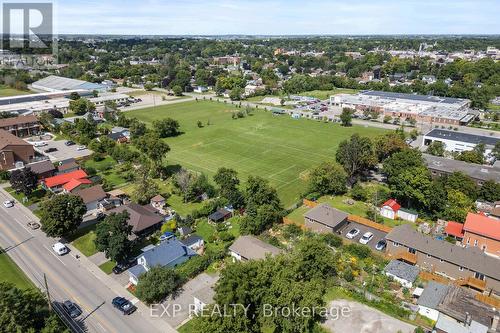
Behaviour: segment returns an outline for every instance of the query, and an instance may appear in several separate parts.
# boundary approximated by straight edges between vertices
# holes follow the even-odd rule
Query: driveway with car
[[[79,145],[66,145],[66,140],[54,140],[52,141],[46,141],[47,145],[42,147],[34,147],[38,152],[49,157],[52,162],[55,162],[71,158],[79,159],[91,155],[93,152],[87,148],[78,150]],[[54,148],[58,150],[46,153],[44,152],[48,150],[53,150]]]
[[[370,227],[356,222],[350,222],[340,230],[340,236],[349,240],[355,243],[358,243],[365,233],[370,232],[374,235],[372,238],[366,245],[370,247],[371,249],[376,250],[375,245],[382,239],[384,239],[387,233]],[[353,229],[358,229],[359,232],[354,238],[350,239],[345,235]]]

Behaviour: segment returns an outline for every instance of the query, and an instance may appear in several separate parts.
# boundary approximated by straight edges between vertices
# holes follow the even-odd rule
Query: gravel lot
[[[345,316],[340,315],[335,317],[331,316],[322,325],[333,332],[352,333],[413,333],[415,328],[414,326],[391,317],[377,310],[360,303],[346,300],[336,300],[330,303],[330,308],[335,308],[339,312],[332,312],[341,314],[341,309],[347,308],[351,310],[348,313],[344,312]]]

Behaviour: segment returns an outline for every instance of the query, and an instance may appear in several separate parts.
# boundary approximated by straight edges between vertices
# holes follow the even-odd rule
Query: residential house
[[[188,260],[192,257],[197,255],[195,252],[175,239],[170,239],[172,240],[165,241],[147,250],[137,257],[137,264],[128,270],[129,276],[129,280],[132,284],[137,285],[141,275],[145,273],[155,266],[168,267],[174,267]]]
[[[464,236],[463,224],[458,222],[450,221],[448,221],[446,225],[444,233],[448,236],[451,237],[455,238],[457,240],[462,241],[462,240]]]
[[[214,299],[215,293],[212,287],[213,286],[208,285],[201,289],[194,292],[193,293],[193,312],[198,315],[201,314],[205,307],[210,304],[214,302]]]
[[[208,91],[208,88],[205,86],[196,86],[193,90],[194,92],[199,93],[203,93]]]
[[[88,185],[89,185],[93,184],[91,180],[87,178],[82,178],[76,179],[74,178],[62,186],[64,194],[65,193],[71,193],[80,189]]]
[[[196,235],[192,235],[180,241],[185,245],[194,251],[196,251],[203,248],[204,246],[204,241],[200,236]]]
[[[9,170],[21,167],[32,162],[35,156],[35,152],[33,146],[12,134],[4,130],[0,129],[0,170]]]
[[[40,132],[41,126],[39,121],[37,117],[33,115],[27,115],[25,116],[20,116],[0,119],[0,129],[4,130],[20,138],[29,136],[38,135]]]
[[[208,216],[208,222],[211,223],[218,223],[223,222],[232,217],[232,213],[226,209],[225,208],[221,208],[216,211]]]
[[[417,302],[419,309],[418,311],[420,315],[427,317],[433,321],[437,321],[439,314],[438,306],[442,301],[449,290],[449,286],[445,285],[432,281],[430,281],[424,289],[422,293],[418,298]]]
[[[120,133],[129,140],[130,140],[130,133],[129,129],[122,127],[114,127],[111,129],[111,133]]]
[[[97,211],[98,207],[98,203],[106,198],[107,196],[106,192],[103,189],[101,185],[96,185],[78,190],[73,192],[74,195],[81,197],[87,209],[87,213],[93,213]]]
[[[186,226],[182,226],[182,227],[177,228],[177,230],[180,234],[182,236],[187,236],[192,233],[192,229],[191,228]]]
[[[463,226],[464,234],[462,242],[463,245],[469,247],[477,247],[486,253],[500,258],[500,220],[494,219],[481,214],[469,213],[467,215],[466,220]]]
[[[391,260],[388,265],[384,269],[385,275],[390,277],[401,284],[404,288],[412,288],[415,281],[419,274],[419,269],[412,265],[406,263],[402,261],[395,260]]]
[[[57,169],[57,173],[60,174],[69,173],[80,169],[80,166],[77,164],[75,159],[73,158],[68,158],[70,159],[63,160],[58,163]]]
[[[390,199],[383,203],[380,209],[380,214],[385,217],[394,220],[399,218],[408,221],[412,222],[416,222],[418,215],[416,212],[406,209],[402,208],[400,204],[399,205],[395,199]]]
[[[138,204],[134,203],[131,203],[114,208],[108,211],[107,214],[116,213],[120,213],[126,210],[129,214],[129,218],[128,222],[132,227],[132,231],[136,237],[140,237],[149,234],[154,231],[160,228],[163,221],[163,217],[152,207],[150,205],[146,205],[142,206]]]
[[[342,211],[336,209],[325,203],[323,203],[313,208],[304,214],[305,226],[309,229],[318,232],[323,233],[336,232],[348,223],[348,214]]]
[[[229,248],[230,255],[236,260],[240,261],[264,259],[268,255],[274,256],[279,254],[284,251],[267,243],[266,243],[255,237],[246,235],[248,236],[240,236]]]
[[[162,210],[166,203],[166,199],[160,195],[157,195],[152,198],[151,197],[150,203],[153,208],[160,210]]]
[[[81,182],[71,182],[74,180],[82,180],[82,182],[88,183],[88,175],[82,170],[76,170],[71,172],[67,173],[60,174],[52,177],[47,178],[42,181],[42,185],[45,189],[56,193],[65,190],[69,192],[73,189],[75,189],[77,184],[81,184]],[[64,188],[62,187],[70,182],[72,183]]]
[[[498,310],[492,306],[478,300],[475,293],[469,290],[455,286],[449,286],[448,290],[438,306],[439,316],[434,328],[436,332],[443,333],[500,333],[499,318],[499,314]]]
[[[129,141],[129,139],[121,132],[117,132],[115,133],[111,133],[107,135],[108,138],[116,142],[117,143],[128,143]]]
[[[435,76],[433,75],[425,75],[422,77],[422,81],[428,84],[432,84],[436,82],[437,82],[437,80]]]
[[[423,270],[429,271],[453,280],[458,284],[476,289],[482,291],[489,289],[496,293],[500,293],[500,260],[492,257],[485,254],[477,248],[471,247],[467,248],[454,245],[448,242],[432,238],[421,233],[413,229],[411,225],[405,224],[394,228],[386,236],[387,243],[386,252],[389,257],[419,266]]]
[[[51,177],[55,174],[56,169],[51,161],[47,159],[48,160],[43,160],[31,163],[25,166],[28,168],[37,175],[39,180],[42,180],[46,178]]]
[[[452,174],[454,172],[462,172],[471,178],[480,186],[485,182],[489,180],[498,181],[500,178],[500,166],[494,165],[482,165],[460,161],[443,157],[435,156],[427,154],[423,154],[424,162],[434,178]]]

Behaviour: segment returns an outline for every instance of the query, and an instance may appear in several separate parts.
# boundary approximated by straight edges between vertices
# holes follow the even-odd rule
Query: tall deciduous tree
[[[392,178],[391,187],[393,194],[399,199],[404,202],[406,207],[427,207],[429,204],[429,199],[432,189],[431,187],[432,183],[430,173],[426,167],[411,167],[401,172]]]
[[[232,169],[221,167],[223,168],[219,168],[213,178],[218,187],[218,191],[220,196],[228,201],[232,205],[237,208],[241,207],[243,203],[243,195],[239,189],[240,180],[236,171]]]
[[[371,167],[376,163],[376,158],[371,140],[366,137],[362,137],[357,134],[353,134],[349,140],[345,140],[340,143],[336,155],[336,159],[343,167],[347,174],[351,179],[351,180],[362,172],[365,171]]]
[[[436,156],[444,156],[445,152],[445,145],[443,142],[437,141],[433,141],[428,147],[426,151],[429,154]]]
[[[395,153],[390,157],[385,160],[383,164],[383,170],[387,175],[390,183],[393,177],[395,177],[405,170],[409,168],[416,167],[420,167],[424,166],[424,164],[421,152],[415,149],[404,149],[403,151]]]
[[[28,168],[23,168],[25,169],[20,169],[12,171],[10,175],[10,183],[12,188],[18,193],[22,193],[26,196],[29,196],[36,188],[38,183],[38,179],[36,174]]]
[[[163,138],[175,136],[179,134],[179,123],[175,120],[171,118],[167,118],[165,119],[157,120],[153,122],[153,127],[156,132],[160,138]]]
[[[323,195],[328,194],[341,194],[346,192],[347,175],[343,168],[339,164],[329,162],[325,162],[320,165],[312,170],[309,176],[309,183],[310,191],[319,193]]]
[[[453,190],[448,191],[446,208],[444,210],[442,216],[445,219],[460,222],[464,222],[468,212],[472,210],[474,206],[474,202],[463,193],[461,191],[452,189]]]
[[[400,134],[395,132],[391,132],[377,137],[375,140],[375,151],[377,155],[379,161],[382,161],[389,157],[393,154],[402,150],[408,147],[403,138]]]
[[[81,197],[68,194],[61,194],[41,203],[40,209],[42,229],[49,237],[61,237],[75,231],[82,222],[83,215],[86,211],[86,207]]]
[[[145,273],[140,276],[136,291],[137,297],[139,298],[148,304],[157,303],[162,301],[176,290],[181,282],[181,278],[176,271],[170,268],[166,267],[154,266]]]
[[[341,122],[342,126],[343,126],[347,127],[352,126],[352,120],[353,110],[348,108],[343,108],[342,112],[339,117],[340,117]]]
[[[108,259],[110,259],[116,262],[123,262],[128,259],[133,249],[133,242],[128,239],[132,232],[132,226],[128,224],[129,214],[127,211],[119,213],[113,213],[106,217],[102,222],[98,224],[95,231],[96,235],[95,244],[98,251],[103,251]]]
[[[479,191],[479,198],[483,198],[482,199],[493,203],[500,200],[500,183],[490,180],[488,181],[484,182]]]

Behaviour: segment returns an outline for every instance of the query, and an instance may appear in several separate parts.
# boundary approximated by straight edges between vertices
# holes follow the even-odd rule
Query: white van
[[[52,247],[55,253],[60,256],[65,254],[69,252],[69,249],[63,244],[59,242],[57,243],[55,243]]]

